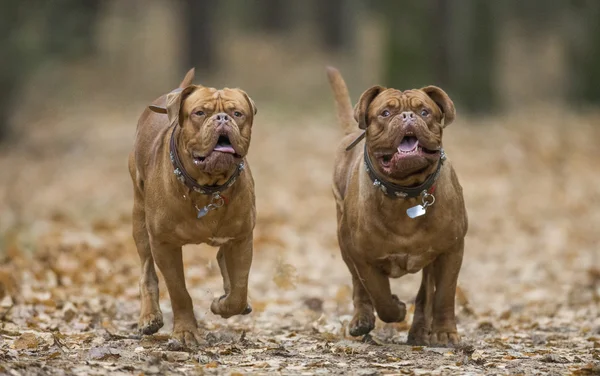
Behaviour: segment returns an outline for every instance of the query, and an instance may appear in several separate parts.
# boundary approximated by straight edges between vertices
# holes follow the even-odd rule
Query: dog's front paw
[[[211,305],[211,310],[213,314],[219,315],[224,318],[228,318],[237,315],[246,315],[252,312],[252,307],[246,302],[237,301],[233,301],[228,295],[224,295],[219,298],[214,299]]]
[[[138,323],[138,329],[141,334],[147,335],[151,335],[157,332],[164,325],[163,320],[162,313],[159,311],[149,313],[140,315]]]
[[[387,323],[400,322],[404,320],[406,315],[406,307],[405,303],[401,301],[396,295],[391,295],[392,298],[388,305],[378,308],[377,311],[378,316],[382,321]]]
[[[349,325],[349,332],[351,336],[361,336],[367,334],[374,329],[375,325],[375,315],[371,312],[356,312]]]
[[[178,341],[183,347],[193,348],[205,343],[205,341],[201,338],[199,330],[196,328],[191,328],[187,329],[174,329],[171,336],[174,340]]]
[[[417,326],[413,325],[409,331],[408,336],[407,344],[415,346],[430,346],[430,331],[422,326]]]
[[[437,347],[447,347],[451,346],[452,347],[457,346],[460,342],[460,337],[456,331],[445,331],[441,330],[439,331],[435,331],[431,334],[430,341],[430,346]]]

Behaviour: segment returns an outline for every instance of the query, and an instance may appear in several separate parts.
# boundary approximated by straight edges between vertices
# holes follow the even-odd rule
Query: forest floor
[[[393,290],[410,308],[405,323],[378,324],[370,339],[348,337],[346,329],[352,312],[350,277],[337,248],[334,200],[331,193],[332,156],[340,133],[331,114],[290,117],[262,107],[255,124],[249,159],[255,177],[258,214],[249,294],[254,311],[251,315],[225,320],[210,313],[210,301],[223,293],[214,248],[194,245],[185,247],[186,280],[207,345],[195,350],[181,349],[168,340],[173,316],[162,277],[160,287],[165,326],[156,336],[137,336],[139,259],[130,233],[132,194],[126,163],[140,106],[126,113],[102,112],[90,105],[74,109],[66,116],[50,116],[29,125],[19,143],[0,149],[0,319],[0,374],[18,375],[285,374],[339,374],[366,375],[393,374],[547,374],[600,375],[600,217],[599,116],[542,111],[534,120],[531,114],[482,119],[459,119],[445,131],[445,148],[463,186],[470,222],[457,302],[458,326],[464,342],[457,348],[412,347],[405,344],[421,274],[393,280]]]

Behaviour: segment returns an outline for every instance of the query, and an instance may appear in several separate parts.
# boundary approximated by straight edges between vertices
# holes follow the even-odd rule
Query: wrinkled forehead
[[[432,99],[426,94],[423,91],[415,89],[407,90],[403,92],[396,89],[387,89],[375,98],[372,104],[372,108],[377,109],[381,109],[385,107],[397,108],[401,110],[413,110],[425,107],[434,111],[439,111],[438,107]]]
[[[215,88],[203,87],[197,87],[185,100],[184,109],[190,109],[200,107],[210,110],[228,110],[234,108],[250,111],[249,105],[245,97],[239,90],[226,88],[219,90]]]

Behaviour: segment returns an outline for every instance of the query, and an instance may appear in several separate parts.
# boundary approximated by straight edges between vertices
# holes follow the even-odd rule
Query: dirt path
[[[413,311],[403,323],[391,325],[378,322],[372,337],[363,341],[345,335],[351,312],[350,277],[337,251],[334,205],[330,189],[331,153],[339,135],[330,117],[311,114],[311,119],[299,118],[294,126],[281,127],[278,116],[260,121],[255,128],[250,160],[257,185],[258,220],[250,292],[254,312],[250,316],[225,320],[210,314],[209,302],[223,290],[212,247],[186,246],[186,278],[200,324],[205,330],[206,345],[199,351],[180,349],[167,340],[173,319],[165,287],[161,280],[161,304],[167,325],[155,336],[139,338],[135,333],[138,310],[138,259],[130,233],[131,189],[125,163],[132,137],[136,114],[98,116],[83,128],[78,120],[88,108],[65,119],[55,119],[38,127],[20,148],[0,153],[0,244],[5,254],[0,271],[0,294],[6,295],[0,305],[0,373],[13,375],[58,374],[327,374],[600,374],[600,260],[597,230],[600,226],[600,184],[597,118],[571,119],[549,115],[532,128],[528,117],[503,118],[472,125],[459,120],[446,131],[446,149],[464,187],[470,222],[458,302],[459,329],[465,343],[455,350],[404,346]],[[421,275],[393,280],[393,289],[411,308]],[[562,124],[566,121],[578,127],[563,131]]]

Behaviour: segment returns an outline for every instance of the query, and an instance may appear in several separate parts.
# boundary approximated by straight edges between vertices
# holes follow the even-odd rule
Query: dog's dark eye
[[[387,110],[384,110],[381,114],[382,117],[388,117],[390,114],[391,113]]]
[[[425,117],[425,116],[429,115],[429,111],[426,109],[422,109],[421,112],[421,116]]]
[[[200,110],[198,112],[197,110],[194,114],[194,115],[198,116],[202,116],[205,115],[205,112]]]
[[[235,111],[234,114],[235,117],[241,117],[242,115],[242,113],[238,111]]]

